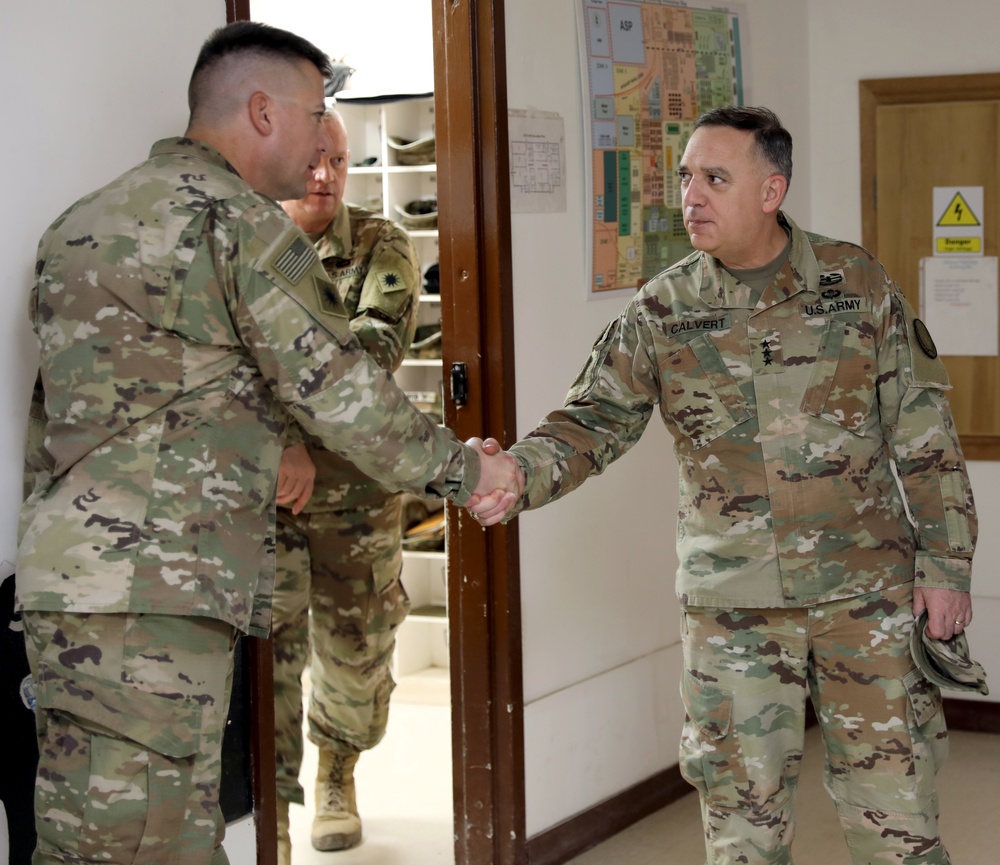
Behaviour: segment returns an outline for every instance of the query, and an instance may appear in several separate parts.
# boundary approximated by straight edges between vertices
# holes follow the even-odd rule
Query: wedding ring
[[[958,620],[954,620],[954,625],[962,627],[966,626],[965,625],[964,621]]]

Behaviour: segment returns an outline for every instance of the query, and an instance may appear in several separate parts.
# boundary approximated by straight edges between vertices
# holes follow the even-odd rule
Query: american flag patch
[[[300,237],[295,237],[292,242],[275,260],[273,267],[293,284],[297,283],[310,268],[317,258],[315,250],[307,241]]]

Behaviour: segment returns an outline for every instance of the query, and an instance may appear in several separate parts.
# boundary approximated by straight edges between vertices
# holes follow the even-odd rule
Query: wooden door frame
[[[516,441],[505,42],[503,0],[432,0],[433,13],[440,254],[445,376],[456,362],[466,364],[469,384],[469,402],[460,408],[447,399],[446,422],[462,438],[489,434],[506,443]],[[462,511],[449,505],[448,557],[451,646],[454,796],[457,865],[519,865],[526,862],[523,709],[518,540],[517,523],[484,531]]]
[[[459,408],[446,399],[446,422],[460,438],[490,434],[504,443],[516,441],[506,79],[503,0],[432,0],[433,14],[440,262],[445,379],[454,363],[465,363],[469,387],[468,403]],[[463,510],[448,505],[448,558],[455,852],[455,865],[522,865],[526,862],[523,709],[518,536],[516,523],[483,531]],[[273,762],[273,717],[255,716],[252,750],[258,865],[275,862],[274,771],[261,771],[269,751]],[[272,690],[270,641],[251,640],[254,703]],[[250,20],[250,0],[226,0],[227,22]]]
[[[1000,100],[1000,73],[970,74],[860,80],[859,85],[861,197],[862,215],[862,245],[875,255],[879,255],[877,208],[877,111],[881,106],[929,103],[989,101]],[[961,434],[960,438],[965,457],[971,460],[1000,460],[1000,444],[995,435]]]

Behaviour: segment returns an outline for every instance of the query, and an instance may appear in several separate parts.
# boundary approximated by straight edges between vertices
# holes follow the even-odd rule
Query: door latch
[[[452,362],[451,367],[450,379],[451,381],[451,397],[455,407],[462,407],[466,405],[468,397],[468,381],[466,364],[463,362]]]

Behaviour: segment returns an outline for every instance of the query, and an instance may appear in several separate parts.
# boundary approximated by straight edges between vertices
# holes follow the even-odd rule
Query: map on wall
[[[636,289],[661,270],[687,255],[692,249],[683,226],[677,164],[698,116],[710,108],[743,103],[739,19],[737,12],[724,9],[699,9],[666,0],[580,0],[578,28],[581,42],[585,115],[588,119],[593,160],[588,189],[591,203],[591,291]]]

